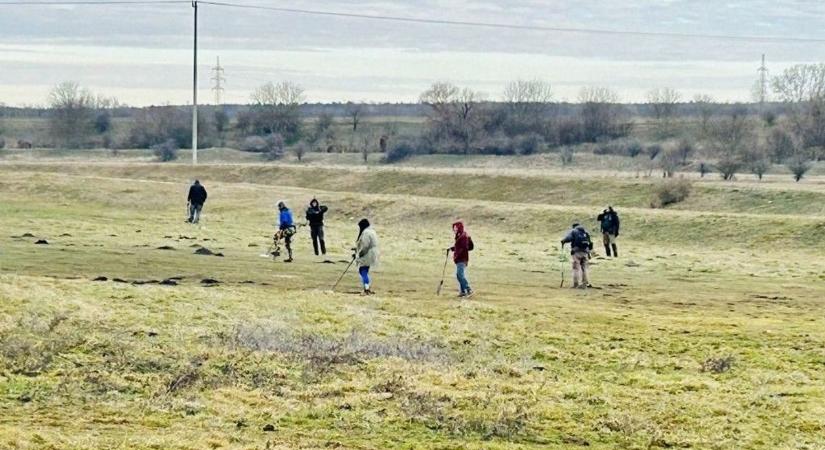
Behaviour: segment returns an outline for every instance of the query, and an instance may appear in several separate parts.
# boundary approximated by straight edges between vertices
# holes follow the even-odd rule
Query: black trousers
[[[319,225],[310,225],[310,229],[313,246],[314,251],[315,255],[319,255],[319,245],[321,254],[326,254],[325,242],[324,237],[324,228],[323,223]]]

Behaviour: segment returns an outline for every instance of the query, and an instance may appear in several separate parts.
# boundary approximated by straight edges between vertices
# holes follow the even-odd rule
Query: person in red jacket
[[[456,266],[456,277],[458,281],[460,290],[459,297],[469,297],[473,295],[473,292],[466,277],[466,269],[469,262],[469,254],[473,247],[473,243],[471,238],[465,231],[463,222],[459,221],[452,225],[453,232],[455,233],[455,241],[454,246],[450,248],[454,255],[453,259]]]

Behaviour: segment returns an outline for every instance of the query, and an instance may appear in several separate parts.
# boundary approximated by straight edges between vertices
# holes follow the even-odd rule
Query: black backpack
[[[572,231],[572,248],[582,250],[588,251],[593,249],[593,246],[591,238],[589,234],[586,230],[577,228]]]
[[[471,237],[469,235],[468,237],[468,249],[469,251],[473,251],[474,249],[474,243]]]

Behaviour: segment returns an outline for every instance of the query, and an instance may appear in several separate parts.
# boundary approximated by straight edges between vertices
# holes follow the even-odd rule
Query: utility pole
[[[767,95],[767,80],[768,70],[766,66],[765,54],[762,54],[761,65],[758,70],[760,78],[759,79],[759,93],[760,105],[764,105]]]
[[[194,60],[193,65],[193,111],[192,134],[192,161],[193,165],[196,165],[198,161],[197,155],[198,147],[198,100],[197,96],[198,88],[198,0],[192,0],[192,5],[194,12],[194,49],[193,56]]]
[[[211,78],[215,83],[214,87],[212,88],[215,94],[215,105],[219,107],[222,103],[221,98],[224,89],[221,84],[226,81],[226,80],[223,74],[224,70],[220,63],[220,58],[218,55],[217,61],[217,65],[211,70],[216,74]]]

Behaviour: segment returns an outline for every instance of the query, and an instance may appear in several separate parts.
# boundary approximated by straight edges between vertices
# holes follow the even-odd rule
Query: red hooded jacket
[[[454,264],[462,263],[469,264],[469,256],[471,241],[470,236],[465,232],[463,223],[459,221],[453,224],[453,228],[456,232],[455,237],[455,243],[453,248],[454,254]]]

